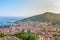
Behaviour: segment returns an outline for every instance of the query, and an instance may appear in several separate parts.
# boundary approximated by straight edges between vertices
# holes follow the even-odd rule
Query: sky
[[[60,13],[60,0],[0,0],[0,16],[9,16],[13,17],[11,16],[16,17],[28,17],[41,14],[45,12],[49,12]]]

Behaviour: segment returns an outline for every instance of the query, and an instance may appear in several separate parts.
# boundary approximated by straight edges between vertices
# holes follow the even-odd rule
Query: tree
[[[36,34],[29,33],[25,32],[18,32],[20,33],[16,33],[13,35],[24,40],[37,40],[38,38]]]
[[[29,34],[27,40],[37,40],[38,38],[39,37],[35,34]]]
[[[0,38],[1,38],[6,36],[4,33],[0,33]]]

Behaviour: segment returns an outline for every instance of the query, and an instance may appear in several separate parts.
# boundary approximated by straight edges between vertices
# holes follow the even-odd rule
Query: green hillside
[[[51,22],[53,24],[59,24],[60,26],[60,14],[50,13],[52,12],[47,12],[45,13],[40,15],[36,15],[25,19],[19,21],[35,21],[46,22]]]

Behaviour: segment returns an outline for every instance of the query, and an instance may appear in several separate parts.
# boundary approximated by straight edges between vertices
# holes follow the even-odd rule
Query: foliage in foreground
[[[29,33],[31,34],[24,32],[18,32],[20,33],[16,33],[13,35],[24,40],[38,40],[38,36],[35,34]]]
[[[6,36],[4,33],[0,33],[0,38],[2,38]]]
[[[21,39],[26,40],[38,40],[38,35],[32,33],[22,32],[17,32],[19,33],[12,34],[8,34],[0,33],[0,38],[2,38],[6,36],[14,36]]]

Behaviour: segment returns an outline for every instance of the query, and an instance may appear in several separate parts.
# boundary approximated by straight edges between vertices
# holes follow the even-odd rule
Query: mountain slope
[[[36,15],[25,19],[19,21],[35,21],[46,22],[51,22],[53,24],[59,24],[60,26],[60,14],[50,13],[52,12],[47,12],[45,13],[40,15]]]

